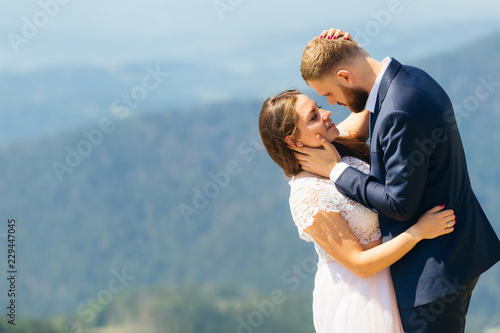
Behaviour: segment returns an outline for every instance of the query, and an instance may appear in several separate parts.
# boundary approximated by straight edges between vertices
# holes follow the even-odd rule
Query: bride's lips
[[[335,123],[331,122],[333,123],[326,129],[328,130],[334,127],[335,127]]]

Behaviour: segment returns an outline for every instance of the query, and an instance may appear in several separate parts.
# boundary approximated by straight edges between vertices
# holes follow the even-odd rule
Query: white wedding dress
[[[293,219],[298,229],[300,237],[306,241],[313,242],[319,258],[313,294],[313,314],[314,326],[317,333],[384,333],[403,332],[401,324],[391,277],[387,268],[365,279],[360,278],[337,262],[320,247],[304,229],[312,225],[315,216],[319,211],[332,212],[338,212],[347,222],[362,245],[381,238],[377,214],[340,193],[330,179],[323,179],[312,177],[294,178],[289,182],[291,187],[290,204]],[[364,162],[352,157],[344,157],[343,161],[365,173],[369,173],[369,166]]]

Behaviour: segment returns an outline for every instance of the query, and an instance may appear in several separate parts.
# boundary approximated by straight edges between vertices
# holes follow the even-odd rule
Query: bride
[[[341,332],[356,333],[381,332],[385,333],[403,332],[390,274],[388,267],[406,254],[420,241],[449,233],[454,230],[455,216],[453,210],[443,210],[445,206],[436,206],[423,215],[417,223],[398,236],[382,244],[377,215],[370,210],[340,193],[331,180],[302,170],[290,147],[318,147],[317,134],[322,135],[334,144],[345,162],[364,172],[369,174],[369,148],[364,142],[368,136],[368,112],[352,114],[336,127],[330,118],[331,112],[322,109],[312,100],[296,90],[289,90],[266,100],[263,104],[259,119],[260,135],[269,155],[284,171],[286,176],[291,178],[290,206],[293,219],[298,229],[299,236],[306,241],[313,242],[319,257],[313,296],[313,315],[315,331],[321,333]]]

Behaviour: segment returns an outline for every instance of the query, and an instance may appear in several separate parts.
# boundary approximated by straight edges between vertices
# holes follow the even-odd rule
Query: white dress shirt
[[[376,102],[379,88],[381,80],[385,72],[391,61],[391,58],[387,57],[381,62],[385,65],[384,66],[378,75],[370,91],[365,107],[365,109],[372,113],[374,112]],[[330,179],[335,182],[345,170],[349,165],[344,162],[339,162],[332,170],[330,174]]]

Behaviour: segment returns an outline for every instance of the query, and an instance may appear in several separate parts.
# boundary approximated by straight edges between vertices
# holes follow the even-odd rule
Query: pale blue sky
[[[3,6],[0,16],[0,71],[24,71],[48,66],[88,64],[109,67],[131,62],[158,59],[228,66],[240,71],[251,71],[262,63],[253,61],[252,52],[269,52],[269,63],[291,62],[297,59],[273,59],[273,48],[302,49],[307,40],[324,28],[335,26],[351,31],[361,39],[369,31],[373,36],[365,47],[377,56],[394,55],[417,58],[455,47],[466,37],[473,35],[480,36],[500,31],[500,2],[489,0],[464,1],[391,0],[334,1],[330,0],[301,1],[227,0],[162,1],[158,0],[131,1],[105,0],[48,0],[16,2],[0,0]],[[28,39],[22,35],[25,19],[40,26]],[[13,34],[25,38],[17,47],[12,44]],[[390,16],[384,16],[380,11],[391,12]]]

